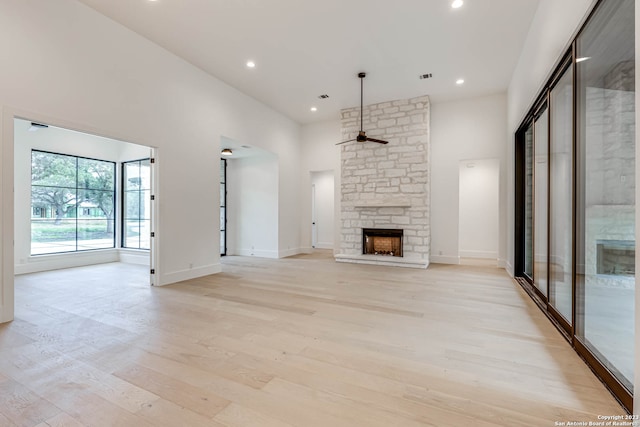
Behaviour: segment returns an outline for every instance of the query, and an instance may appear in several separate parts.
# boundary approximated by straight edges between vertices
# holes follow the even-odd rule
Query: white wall
[[[510,160],[506,171],[507,179],[508,210],[507,267],[508,272],[513,276],[514,200],[513,196],[514,188],[514,169],[513,165],[515,132],[550,74],[569,46],[573,36],[577,31],[594,4],[596,0],[540,0],[540,4],[533,20],[526,40],[511,80],[508,91],[508,119],[507,135],[509,142],[507,155]]]
[[[499,235],[499,217],[500,159],[471,159],[460,161],[459,169],[459,253],[461,257],[498,259]]]
[[[2,210],[1,214],[2,266],[2,286],[0,322],[13,318],[13,117],[18,116],[46,123],[156,148],[156,173],[159,191],[157,205],[157,246],[156,284],[166,284],[219,271],[219,216],[202,213],[218,211],[219,193],[210,185],[218,180],[220,135],[261,146],[279,156],[279,204],[298,206],[298,164],[288,160],[299,157],[300,125],[223,83],[82,4],[72,0],[49,2],[38,0],[0,0],[0,50],[3,56],[0,71],[0,107],[2,111]],[[286,247],[297,246],[300,230],[299,217],[294,210],[279,209],[279,222],[288,222],[288,228],[279,227],[278,241]]]
[[[311,185],[315,187],[315,222],[317,242],[315,248],[326,249],[334,249],[335,221],[334,222],[335,208],[334,171],[311,172]]]
[[[340,147],[335,145],[342,140],[340,119],[335,120],[304,125],[302,131],[300,166],[300,172],[301,194],[299,202],[301,247],[309,251],[311,250],[311,176],[310,172],[332,170],[334,171],[334,229],[333,242],[340,242],[339,228],[340,220],[340,184],[341,180],[340,173]]]
[[[431,253],[431,261],[438,263],[459,263],[459,161],[469,159],[498,159],[501,171],[506,169],[509,160],[506,155],[508,141],[505,134],[506,124],[506,94],[496,94],[488,96],[449,102],[432,104],[431,117],[431,228],[432,232]],[[499,195],[499,222],[498,255],[499,265],[504,265],[507,235],[506,218],[507,207],[506,180],[501,173]]]
[[[105,262],[120,261],[120,253],[117,249],[85,252],[81,253],[49,255],[30,257],[31,181],[31,150],[34,149],[116,162],[143,158],[149,156],[150,148],[54,127],[39,130],[35,132],[28,131],[31,122],[17,119],[14,124],[14,143],[15,227],[14,261],[16,274],[29,273],[59,268],[66,268]],[[119,246],[119,233],[116,233],[116,248]],[[119,212],[119,198],[116,202],[116,212]]]
[[[275,155],[262,154],[239,159],[227,159],[227,249],[229,255],[257,256],[271,258],[279,258],[278,243],[278,193],[272,190],[278,188],[278,160]]]

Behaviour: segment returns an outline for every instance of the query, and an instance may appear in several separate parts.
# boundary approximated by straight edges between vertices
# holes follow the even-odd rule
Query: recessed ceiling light
[[[580,57],[576,59],[576,63],[579,63],[590,59],[592,57]]]
[[[454,0],[451,5],[452,8],[456,9],[462,7],[463,3],[464,3],[463,0]]]
[[[246,64],[247,67],[250,68],[255,68],[256,65],[255,62],[251,61],[248,61]]]
[[[317,107],[311,107],[310,110],[311,112],[315,112],[317,111]]]
[[[464,84],[465,80],[463,79],[458,79],[457,81],[456,79],[456,84],[459,85],[460,85]]]

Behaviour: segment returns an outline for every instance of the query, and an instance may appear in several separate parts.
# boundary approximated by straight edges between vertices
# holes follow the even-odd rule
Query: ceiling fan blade
[[[354,141],[356,141],[356,139],[353,139],[345,141],[335,144],[335,145],[339,145]]]
[[[369,137],[367,137],[367,141],[370,141],[382,144],[388,144],[388,141],[386,141]]]

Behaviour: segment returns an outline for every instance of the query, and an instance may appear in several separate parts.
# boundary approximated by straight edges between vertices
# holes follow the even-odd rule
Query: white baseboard
[[[219,273],[222,271],[222,267],[220,263],[217,263],[204,266],[162,274],[154,283],[155,286],[164,286],[187,280]]]
[[[491,259],[495,259],[499,258],[497,252],[493,251],[461,251],[463,250],[459,251],[459,256],[465,258],[470,258]]]
[[[513,266],[510,261],[507,261],[506,264],[505,269],[510,276],[511,277],[513,278],[514,276],[514,270]]]
[[[442,264],[452,264],[456,265],[460,264],[460,257],[456,256],[441,256],[431,255],[429,260],[433,263]]]
[[[33,256],[28,257],[25,263],[14,265],[14,274],[18,275],[69,268],[79,267],[120,261],[120,257],[117,249],[102,250],[78,252],[62,254],[53,254]]]
[[[0,324],[12,321],[14,320],[14,311],[13,300],[11,300],[11,304],[7,303],[6,305],[0,305]]]
[[[308,253],[302,248],[293,248],[295,249],[281,250],[280,250],[278,254],[278,258],[283,258],[300,254],[304,253]]]
[[[315,248],[318,249],[334,249],[334,244],[329,242],[320,242],[316,244]]]
[[[250,256],[275,259],[279,258],[279,251],[263,250],[241,249],[237,249],[233,255],[244,256]]]
[[[119,258],[120,262],[131,264],[142,265],[150,265],[150,252],[145,250],[125,249],[119,249]]]
[[[503,258],[498,258],[497,266],[500,268],[502,268],[506,269],[508,264],[507,260]]]

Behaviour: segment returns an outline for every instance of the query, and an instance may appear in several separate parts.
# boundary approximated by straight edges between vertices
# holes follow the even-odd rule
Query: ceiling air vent
[[[423,74],[419,76],[419,79],[427,79],[432,78],[432,73],[426,73],[428,74]]]

